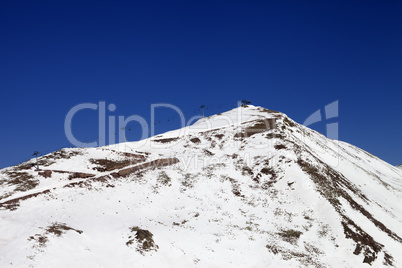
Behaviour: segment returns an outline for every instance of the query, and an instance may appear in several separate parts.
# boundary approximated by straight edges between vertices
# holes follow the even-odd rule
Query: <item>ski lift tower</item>
[[[241,102],[241,107],[247,107],[248,104],[251,104],[251,102],[247,100],[244,100],[244,98]]]
[[[122,127],[121,130],[123,130],[124,140],[125,143],[126,141],[126,133],[125,135],[126,126]]]
[[[38,151],[34,151],[33,156],[35,156],[36,158],[36,169],[39,170],[38,160],[37,155],[38,157],[39,152]]]
[[[202,115],[204,119],[204,111],[205,105],[201,105],[200,107],[202,110]]]

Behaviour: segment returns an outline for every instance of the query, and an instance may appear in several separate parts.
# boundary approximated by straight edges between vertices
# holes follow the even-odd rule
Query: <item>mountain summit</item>
[[[317,132],[295,122],[282,113],[249,105],[198,120],[193,125],[135,142],[130,142],[96,148],[67,148],[38,158],[39,170],[34,159],[18,165],[0,170],[0,267],[10,267],[225,267],[402,267],[402,205],[402,171],[365,151],[347,143],[329,139]]]

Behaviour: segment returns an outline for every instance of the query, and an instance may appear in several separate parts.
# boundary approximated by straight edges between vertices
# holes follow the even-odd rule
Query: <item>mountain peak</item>
[[[198,120],[193,126],[196,127],[203,127],[207,129],[239,124],[254,120],[260,119],[271,118],[275,118],[275,114],[277,116],[281,113],[263,108],[261,107],[257,107],[252,105],[248,105],[244,107],[243,106],[233,109],[223,113],[217,114]]]
[[[265,130],[276,128],[277,126],[276,121],[280,122],[285,121],[293,125],[296,124],[284,114],[279,112],[251,105],[246,105],[221,113],[198,119],[196,122],[186,127],[157,135],[155,138],[173,138],[181,136],[186,136],[209,131],[221,129],[225,129],[225,131],[233,132],[234,130],[244,128],[248,125],[257,125],[262,133]],[[155,139],[151,137],[150,140]]]

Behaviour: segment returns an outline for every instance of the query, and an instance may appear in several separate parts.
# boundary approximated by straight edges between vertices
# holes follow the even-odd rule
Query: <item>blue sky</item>
[[[116,105],[117,109],[107,115],[139,115],[149,120],[151,103],[174,103],[190,116],[202,104],[208,105],[207,115],[224,111],[242,99],[249,99],[253,104],[284,112],[300,124],[315,111],[334,101],[339,99],[339,138],[371,153],[394,165],[402,163],[402,104],[402,1],[128,1],[0,1],[0,81],[1,97],[0,168],[28,160],[35,150],[43,153],[70,146],[64,132],[64,119],[69,109],[80,103],[105,101]],[[74,133],[79,139],[93,141],[97,136],[97,113],[89,110],[80,113],[73,121]],[[163,121],[156,129],[161,132],[178,127],[176,122],[161,119],[169,118],[169,110],[156,115]],[[138,139],[137,125],[127,135],[129,140]],[[310,127],[325,133],[325,121]]]

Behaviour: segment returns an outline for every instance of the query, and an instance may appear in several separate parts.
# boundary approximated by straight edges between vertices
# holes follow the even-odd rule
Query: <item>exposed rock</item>
[[[172,165],[178,163],[180,159],[174,158],[162,158],[164,159],[159,159],[144,163],[136,166],[121,170],[116,173],[112,173],[111,175],[115,177],[124,177],[129,175],[140,170],[142,170],[148,168],[154,168]]]
[[[37,173],[40,175],[46,178],[50,178],[52,175],[52,171],[50,170],[46,170],[42,172]]]

